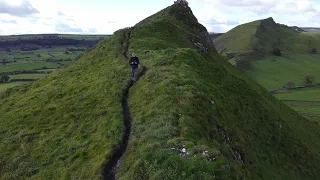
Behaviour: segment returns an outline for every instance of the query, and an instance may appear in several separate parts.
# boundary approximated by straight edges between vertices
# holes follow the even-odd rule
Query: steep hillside
[[[198,23],[190,8],[181,4],[174,4],[140,22],[136,26],[117,31],[112,37],[102,42],[82,56],[79,60],[30,85],[9,90],[2,94],[0,100],[1,119],[0,124],[0,166],[0,175],[2,179],[49,179],[93,179],[104,178],[111,173],[109,168],[105,168],[118,153],[115,151],[122,141],[123,131],[128,125],[122,119],[131,119],[131,131],[127,148],[120,160],[115,175],[117,179],[286,179],[320,179],[319,167],[320,128],[302,117],[269,94],[264,88],[250,80],[246,76],[220,57],[217,53],[204,26]],[[140,57],[142,63],[146,68],[145,74],[131,87],[130,78],[130,71],[124,55],[134,52]],[[128,90],[128,102],[130,113],[122,114],[121,102],[126,101],[126,90]],[[185,145],[187,153],[181,157],[179,150]],[[123,106],[123,112],[127,112],[127,107]]]

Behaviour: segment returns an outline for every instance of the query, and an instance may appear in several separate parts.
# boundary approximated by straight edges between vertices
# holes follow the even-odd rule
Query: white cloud
[[[189,0],[190,4],[201,4],[202,8],[201,10],[195,10],[195,14],[201,19],[203,24],[206,26],[209,31],[220,32],[227,31],[240,24],[260,19],[264,19],[269,17],[273,17],[275,21],[279,23],[288,25],[307,26],[319,26],[320,22],[320,18],[318,18],[320,13],[320,3],[316,0],[281,0],[283,1],[275,0],[217,0],[213,1],[211,0]],[[234,25],[229,22],[239,22]]]
[[[28,0],[0,0],[0,14],[9,14],[13,16],[23,17],[26,16],[34,14],[39,12],[37,9],[32,6]]]
[[[109,34],[121,28],[131,26],[150,15],[167,6],[170,5],[171,0],[164,0],[160,2],[140,0],[133,2],[114,1],[108,0],[105,1],[95,0],[88,1],[84,0],[70,0],[66,1],[60,0],[0,0],[0,34],[40,33],[54,33],[58,32],[69,33],[92,33]],[[188,0],[189,4],[197,18],[201,23],[207,27],[208,31],[221,32],[227,31],[240,24],[264,18],[273,17],[276,22],[289,25],[306,26],[320,26],[320,8],[319,3],[315,0],[236,0]]]

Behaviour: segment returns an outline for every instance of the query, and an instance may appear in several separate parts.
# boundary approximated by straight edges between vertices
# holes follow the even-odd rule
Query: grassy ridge
[[[318,171],[320,158],[319,149],[320,127],[312,124],[272,96],[261,86],[253,82],[218,55],[212,45],[205,37],[206,29],[197,22],[190,8],[173,5],[139,23],[133,28],[117,31],[114,36],[93,48],[76,61],[31,85],[21,88],[15,88],[2,94],[0,100],[0,112],[3,118],[0,122],[0,151],[1,167],[0,176],[11,178],[18,177],[36,179],[50,178],[55,179],[98,179],[102,164],[121,139],[123,126],[120,100],[130,74],[127,63],[122,55],[128,39],[130,43],[129,53],[136,52],[141,59],[142,64],[148,68],[145,75],[130,89],[128,101],[132,118],[131,134],[127,151],[121,160],[117,175],[118,179],[276,179],[317,179],[320,175]],[[184,144],[190,154],[186,157],[181,157],[178,150]],[[199,48],[191,41],[200,43],[209,49],[206,54],[200,53]],[[208,150],[208,155],[200,155],[204,150]]]
[[[215,179],[234,179],[244,177],[251,179],[299,179],[307,177],[318,178],[320,173],[316,170],[319,166],[316,160],[320,158],[317,150],[320,145],[314,141],[320,138],[319,127],[315,126],[273,97],[260,86],[252,82],[245,76],[223,61],[211,50],[211,56],[203,56],[190,44],[184,39],[198,33],[165,15],[165,11],[161,11],[163,17],[150,18],[139,27],[139,23],[131,33],[131,42],[130,51],[138,53],[142,61],[148,68],[147,72],[132,89],[129,101],[133,119],[131,139],[126,153],[117,174],[119,179]],[[178,149],[184,144],[191,155],[186,158],[180,158]],[[146,29],[152,30],[154,28],[159,29],[157,34],[147,33]],[[173,36],[166,36],[166,32],[174,27]],[[205,149],[209,152],[208,157],[200,155]],[[204,39],[196,39],[201,43],[206,44]],[[171,37],[181,37],[173,42]],[[244,164],[241,163],[240,157],[244,159]],[[237,150],[242,154],[239,158]],[[215,157],[215,162],[209,159]],[[236,156],[234,161],[232,153]]]
[[[220,36],[214,40],[215,44],[216,47],[219,52],[224,51],[225,48],[229,51],[237,52],[238,51],[246,51],[252,48],[252,46],[258,42],[258,38],[254,37],[255,34],[257,30],[258,25],[260,24],[258,20],[253,22],[240,25],[226,33]]]

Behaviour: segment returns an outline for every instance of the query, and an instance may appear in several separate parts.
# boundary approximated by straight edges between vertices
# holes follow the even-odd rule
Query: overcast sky
[[[60,33],[111,34],[115,31],[121,28],[132,26],[141,20],[172,4],[174,0],[75,0],[0,0],[0,34],[4,35],[11,34],[50,33]],[[283,24],[300,26],[305,27],[320,27],[320,0],[188,0],[189,5],[200,22],[211,32],[225,32],[240,24],[264,18],[273,17],[275,21]]]

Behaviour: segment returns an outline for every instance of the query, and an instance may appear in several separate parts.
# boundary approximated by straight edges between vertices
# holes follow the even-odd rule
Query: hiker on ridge
[[[137,79],[138,73],[139,63],[139,59],[134,52],[133,54],[132,52],[132,55],[129,61],[130,66],[131,64],[132,79],[134,81],[138,80]]]

